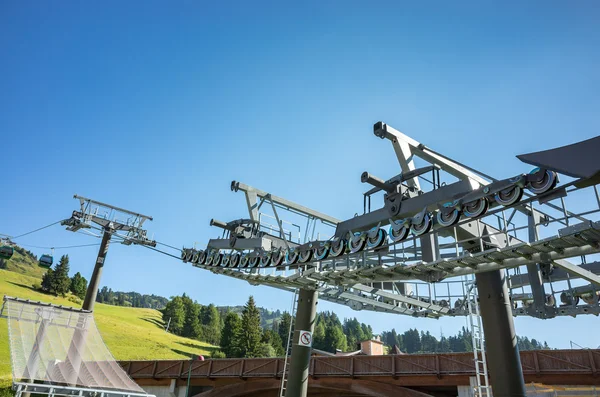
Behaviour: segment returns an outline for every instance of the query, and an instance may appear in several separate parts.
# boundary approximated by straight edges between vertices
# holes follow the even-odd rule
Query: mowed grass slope
[[[108,348],[117,360],[187,359],[192,354],[208,354],[216,348],[203,342],[181,337],[165,332],[161,313],[153,309],[127,308],[96,303],[94,311],[94,317],[102,337]],[[60,305],[75,307],[81,307],[67,299],[45,294],[34,290],[32,286],[41,282],[39,278],[0,269],[0,295],[5,295]],[[0,318],[0,387],[9,385],[11,376],[7,321]]]
[[[18,273],[40,278],[41,279],[43,275],[47,270],[38,266],[37,265],[37,260],[33,257],[29,255],[23,255],[20,251],[23,249],[19,247],[15,247],[12,258],[5,260],[8,271],[9,270]]]

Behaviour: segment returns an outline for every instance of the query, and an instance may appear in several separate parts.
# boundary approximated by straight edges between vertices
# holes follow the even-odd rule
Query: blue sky
[[[207,226],[211,217],[226,220],[246,215],[243,196],[229,192],[229,181],[236,179],[343,219],[362,209],[360,173],[366,169],[384,177],[398,173],[391,145],[372,136],[372,124],[380,119],[431,147],[494,176],[505,177],[528,170],[513,156],[594,137],[599,131],[600,7],[597,2],[479,2],[414,4],[407,2],[316,2],[288,5],[278,2],[107,2],[41,2],[5,1],[0,4],[0,134],[2,141],[3,193],[0,197],[0,232],[15,235],[69,216],[77,202],[70,197],[75,193],[155,216],[148,228],[158,240],[179,246],[205,241],[218,233]],[[113,245],[109,252],[102,282],[116,290],[132,290],[169,296],[186,292],[201,303],[242,304],[253,293],[259,305],[275,309],[290,308],[290,294],[210,274],[142,248]],[[516,319],[517,333],[547,340],[554,347],[568,347],[570,340],[592,347],[600,345],[596,333],[575,331],[597,327],[597,317],[546,320]],[[465,319],[424,320],[361,312],[322,302],[319,309],[336,311],[341,317],[355,316],[379,330],[416,328],[453,334]],[[57,246],[95,242],[91,237],[69,233],[57,226],[21,239],[22,244]],[[95,247],[69,250],[73,270],[89,277],[97,251]]]

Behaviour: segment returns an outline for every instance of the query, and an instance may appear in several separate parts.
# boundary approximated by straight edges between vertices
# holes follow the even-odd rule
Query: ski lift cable
[[[173,255],[164,251],[160,250],[150,246],[144,245],[142,246],[144,247],[152,250],[163,254],[174,258],[178,260],[182,259],[178,256]]]
[[[56,222],[55,222],[37,229],[31,231],[17,236],[11,237],[9,238],[12,240],[28,235],[42,230],[60,223],[64,220],[60,220]]]
[[[101,244],[99,243],[93,243],[95,244],[90,244],[76,245],[68,246],[50,247],[40,246],[25,244],[19,244],[19,246],[35,248],[42,249],[48,249],[46,250],[54,249],[58,250],[59,249],[66,249],[83,247],[98,246]]]
[[[157,240],[157,244],[158,244],[171,248],[175,250],[181,251],[181,249],[167,244],[166,243],[158,242]]]

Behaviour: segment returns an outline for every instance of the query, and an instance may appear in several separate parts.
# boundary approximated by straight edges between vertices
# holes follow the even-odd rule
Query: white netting
[[[8,319],[13,382],[31,382],[35,380],[64,385],[100,389],[110,389],[127,391],[146,394],[142,388],[133,381],[116,362],[104,343],[95,324],[92,313],[8,298],[5,301],[4,314]]]

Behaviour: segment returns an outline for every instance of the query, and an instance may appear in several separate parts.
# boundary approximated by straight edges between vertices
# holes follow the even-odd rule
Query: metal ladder
[[[294,323],[294,319],[296,314],[298,294],[297,288],[294,292],[291,311],[291,318],[287,342],[286,347],[286,354],[285,356],[280,388],[279,397],[285,397],[285,393],[287,385],[287,373],[288,359],[291,354],[292,347],[293,341]]]
[[[473,395],[476,397],[492,397],[492,390],[489,382],[487,364],[485,349],[485,340],[482,326],[482,322],[479,310],[477,285],[472,275],[469,279],[465,278],[467,290],[466,298],[467,302],[469,325],[472,338],[472,342],[474,357],[474,361],[476,373],[476,383],[473,387]]]

